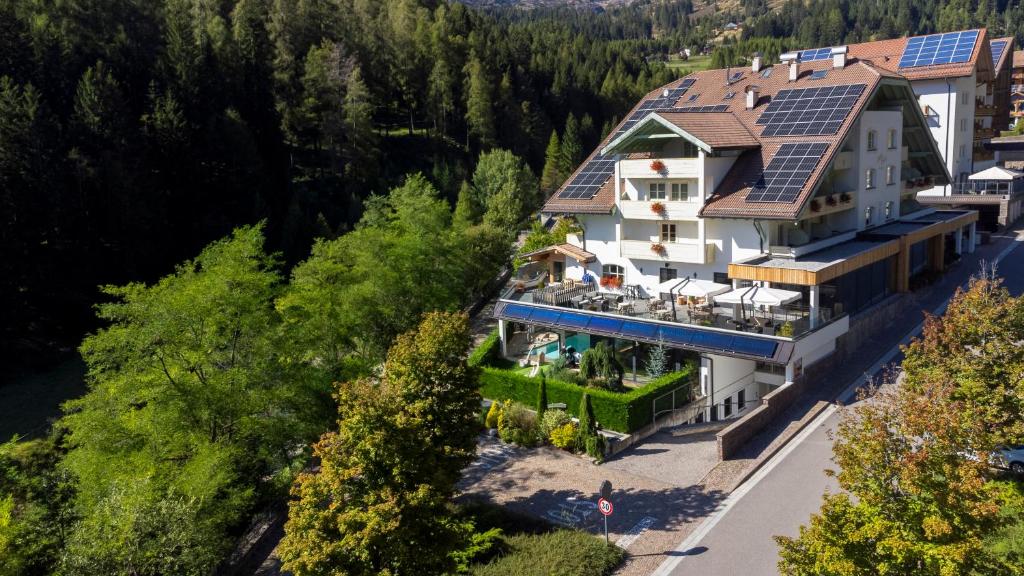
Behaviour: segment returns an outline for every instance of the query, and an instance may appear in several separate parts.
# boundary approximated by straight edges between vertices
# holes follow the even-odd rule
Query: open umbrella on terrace
[[[751,286],[734,290],[714,297],[717,303],[759,306],[781,306],[798,300],[802,297],[802,293],[763,286]]]
[[[676,318],[675,301],[677,296],[697,297],[706,299],[728,291],[732,288],[730,285],[713,282],[708,280],[687,277],[680,279],[673,279],[662,283],[657,286],[658,293],[669,293],[673,314],[673,318]]]

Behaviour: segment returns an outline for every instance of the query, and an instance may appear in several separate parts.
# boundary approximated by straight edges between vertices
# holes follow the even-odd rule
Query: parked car
[[[1014,474],[1020,476],[1024,476],[1024,445],[1019,445],[1015,446],[998,446],[992,454],[990,462],[993,466],[1009,470]]]

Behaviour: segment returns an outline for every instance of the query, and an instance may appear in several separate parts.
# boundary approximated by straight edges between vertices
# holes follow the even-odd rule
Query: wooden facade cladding
[[[736,279],[809,286],[819,285],[835,278],[882,260],[899,253],[900,249],[899,241],[895,240],[888,242],[880,243],[878,247],[871,249],[817,270],[809,270],[742,264],[729,264],[728,273],[730,278]]]

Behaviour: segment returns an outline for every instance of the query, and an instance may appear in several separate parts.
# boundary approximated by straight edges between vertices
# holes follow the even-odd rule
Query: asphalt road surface
[[[837,481],[825,475],[824,470],[834,466],[828,431],[835,428],[839,420],[839,414],[834,406],[830,406],[787,445],[756,474],[731,494],[716,513],[709,517],[654,574],[658,576],[682,576],[689,575],[712,576],[772,576],[777,574],[778,551],[772,535],[796,536],[799,529],[820,506],[822,495],[827,491],[838,491]],[[998,271],[1013,294],[1024,294],[1024,249],[1010,249],[999,262]],[[886,366],[900,362],[902,358],[897,346],[870,369],[875,376]],[[1008,245],[1014,247],[1022,245],[1019,240]]]

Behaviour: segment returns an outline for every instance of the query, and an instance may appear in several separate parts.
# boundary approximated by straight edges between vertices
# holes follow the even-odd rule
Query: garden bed
[[[578,418],[578,411],[584,392],[590,395],[595,417],[601,428],[628,434],[652,423],[654,414],[653,405],[655,400],[677,388],[692,382],[695,375],[695,366],[688,365],[681,370],[670,373],[655,379],[643,387],[622,392],[618,392],[550,379],[546,380],[548,402],[565,404],[567,412]],[[535,404],[540,385],[540,378],[521,375],[514,370],[493,365],[500,356],[498,349],[500,343],[495,331],[470,355],[469,363],[480,367],[480,393],[486,398],[499,401],[512,400],[530,406]],[[676,394],[675,406],[658,406],[658,410],[681,407],[689,401],[688,393]],[[669,397],[662,402],[673,403]]]

